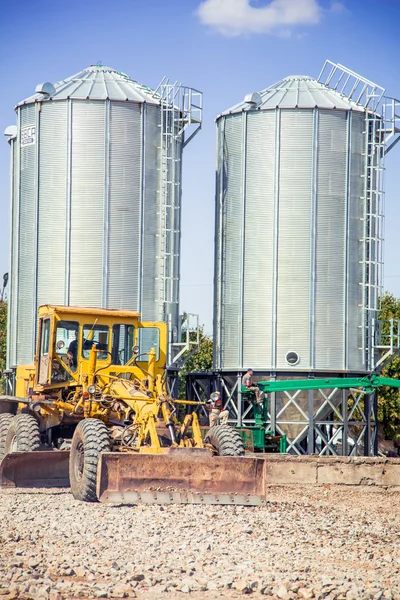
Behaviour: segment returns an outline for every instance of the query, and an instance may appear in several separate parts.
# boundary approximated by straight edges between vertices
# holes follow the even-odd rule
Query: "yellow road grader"
[[[209,429],[203,439],[195,407],[199,403],[172,398],[167,390],[166,379],[167,324],[160,322],[141,322],[139,312],[67,307],[46,305],[39,308],[37,348],[34,365],[17,367],[15,395],[0,396],[0,485],[5,486],[70,486],[75,498],[84,501],[96,501],[133,504],[140,503],[206,503],[255,505],[265,501],[265,469],[263,459],[245,457],[242,439],[237,431],[228,425],[218,425]]]

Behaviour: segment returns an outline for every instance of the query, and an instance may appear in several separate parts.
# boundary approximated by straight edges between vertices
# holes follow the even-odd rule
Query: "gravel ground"
[[[305,599],[400,599],[399,493],[384,490],[370,491],[366,488],[297,488],[271,488],[267,505],[262,507],[166,506],[109,506],[76,502],[67,490],[0,490],[0,600],[22,599],[55,600],[82,598],[141,598],[148,600],[190,597],[194,600],[233,599],[248,595],[286,600]]]

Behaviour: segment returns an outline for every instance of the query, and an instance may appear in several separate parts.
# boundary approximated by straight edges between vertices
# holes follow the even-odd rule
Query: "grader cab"
[[[161,322],[141,322],[138,312],[66,307],[44,305],[39,309],[38,340],[34,365],[17,367],[15,396],[3,397],[0,403],[0,485],[21,486],[70,485],[74,497],[80,500],[125,503],[162,502],[258,504],[264,500],[264,460],[245,457],[242,439],[237,431],[228,425],[215,426],[202,438],[196,411],[188,412],[188,407],[199,403],[174,398],[167,392],[166,369],[168,336],[167,325]]]

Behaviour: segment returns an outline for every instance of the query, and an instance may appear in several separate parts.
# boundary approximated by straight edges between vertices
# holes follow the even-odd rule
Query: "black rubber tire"
[[[27,414],[20,414],[13,417],[13,418],[10,422],[6,436],[4,453],[7,454],[13,452],[21,452],[38,451],[40,447],[40,432],[38,422],[34,416]]]
[[[97,502],[96,486],[98,465],[100,456],[103,452],[109,452],[111,448],[109,433],[105,424],[97,419],[89,418],[81,421],[77,426],[73,436],[70,454],[69,470],[71,489],[73,495],[75,499],[88,502]]]
[[[224,424],[213,427],[209,430],[204,439],[205,443],[211,444],[219,456],[244,456],[245,452],[243,441],[238,431],[229,425]]]
[[[14,417],[14,415],[10,413],[2,413],[0,416],[0,463],[3,458],[5,454],[5,447],[6,439],[9,428],[11,422]]]

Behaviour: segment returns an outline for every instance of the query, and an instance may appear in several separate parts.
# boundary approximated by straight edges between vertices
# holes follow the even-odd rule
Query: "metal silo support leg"
[[[374,393],[365,395],[364,402],[364,406],[366,421],[366,426],[364,440],[364,456],[378,456],[378,442],[377,419],[377,392]]]
[[[345,456],[349,455],[348,450],[348,402],[349,394],[345,388],[342,392],[342,408],[343,422],[342,445],[342,455]]]
[[[314,449],[314,394],[313,390],[308,390],[308,418],[309,422],[308,425],[307,454],[313,454],[315,450]]]
[[[242,425],[242,411],[243,413],[242,407],[243,409],[242,402],[241,381],[241,374],[237,374],[237,398],[238,399],[237,404],[237,426],[241,427]]]
[[[376,390],[372,396],[372,403],[371,407],[373,411],[374,423],[374,434],[372,446],[372,452],[374,456],[378,456],[378,400],[378,393]]]
[[[365,425],[364,438],[364,455],[368,457],[371,453],[371,413],[370,409],[371,403],[371,397],[369,394],[365,394],[364,399],[364,412],[366,421]]]

